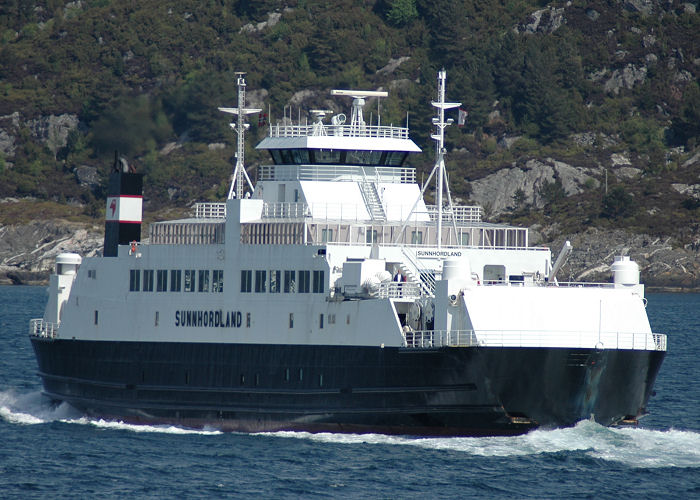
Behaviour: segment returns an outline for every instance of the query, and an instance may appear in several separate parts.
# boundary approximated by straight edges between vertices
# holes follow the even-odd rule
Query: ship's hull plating
[[[373,432],[432,435],[489,435],[522,433],[538,426],[567,426],[591,417],[605,426],[642,415],[665,352],[660,351],[553,348],[446,347],[433,350],[389,347],[324,346],[53,340],[32,338],[45,393],[54,400],[65,401],[88,414],[134,422],[165,423],[246,431],[297,430],[343,432]]]

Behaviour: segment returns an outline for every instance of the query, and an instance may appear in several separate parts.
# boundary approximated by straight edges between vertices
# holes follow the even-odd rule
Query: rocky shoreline
[[[680,292],[700,292],[700,244],[682,246],[675,244],[672,238],[662,238],[632,233],[621,229],[604,231],[592,227],[583,232],[563,237],[548,238],[555,229],[536,226],[531,229],[531,240],[532,244],[550,246],[555,257],[567,239],[573,244],[573,250],[558,276],[559,281],[590,282],[610,282],[610,265],[616,255],[628,255],[640,265],[642,281],[649,291]],[[33,221],[24,225],[0,226],[0,285],[46,285],[53,268],[56,255],[63,252],[75,252],[84,257],[99,255],[103,245],[103,228],[95,225],[89,225],[59,220]]]

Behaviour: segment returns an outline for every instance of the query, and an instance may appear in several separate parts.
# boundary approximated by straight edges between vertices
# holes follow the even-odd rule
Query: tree
[[[389,23],[398,26],[405,26],[418,17],[418,13],[415,0],[391,0],[391,6],[387,14],[387,19]]]
[[[615,186],[603,197],[603,205],[601,215],[602,217],[612,219],[632,216],[636,209],[636,202],[633,196],[626,191],[624,187],[620,186]]]

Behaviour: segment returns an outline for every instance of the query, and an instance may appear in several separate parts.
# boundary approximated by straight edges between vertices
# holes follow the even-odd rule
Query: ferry
[[[453,122],[445,115],[460,103],[445,102],[445,70],[438,72],[433,136],[436,143],[436,165],[422,186],[406,157],[421,152],[405,127],[365,118],[365,103],[388,96],[382,91],[331,90],[336,103],[351,104],[350,116],[323,109],[311,110],[306,118],[267,125],[268,134],[256,147],[269,153],[269,163],[259,166],[254,186],[244,164],[246,117],[262,110],[247,108],[245,73],[237,73],[238,106],[219,110],[233,115],[232,128],[237,135],[237,154],[226,202],[195,204],[190,218],[151,223],[148,238],[141,240],[143,174],[134,172],[124,161],[117,161],[109,179],[103,256],[86,258],[73,253],[58,254],[44,317],[30,320],[29,333],[45,395],[54,402],[66,402],[89,416],[137,423],[166,424],[248,432],[291,431],[463,436],[521,434],[536,428],[566,427],[588,418],[606,426],[637,422],[644,413],[667,348],[667,335],[651,332],[638,265],[627,256],[614,257],[610,283],[575,283],[559,281],[556,276],[572,247],[568,242],[555,259],[549,248],[529,245],[527,228],[485,222],[480,206],[455,206],[446,181],[444,131]],[[434,206],[423,196],[434,180]]]

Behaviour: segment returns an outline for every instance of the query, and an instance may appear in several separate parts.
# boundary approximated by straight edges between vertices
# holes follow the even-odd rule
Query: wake
[[[655,430],[640,428],[608,428],[590,421],[583,421],[570,428],[547,430],[536,430],[524,435],[512,437],[444,438],[422,438],[376,434],[345,434],[296,432],[284,431],[257,434],[258,436],[308,440],[321,443],[360,445],[382,445],[407,446],[435,450],[446,450],[484,457],[522,457],[565,452],[580,452],[597,459],[620,463],[633,468],[700,467],[700,432],[673,429]],[[65,403],[56,406],[51,404],[37,391],[25,394],[17,394],[14,390],[0,391],[0,419],[14,425],[36,425],[58,422],[104,429],[142,433],[218,435],[224,433],[215,429],[191,429],[168,425],[140,425],[87,417]]]
[[[436,450],[447,450],[485,457],[515,457],[578,451],[594,458],[621,463],[632,468],[700,467],[700,433],[681,430],[653,430],[641,428],[608,428],[589,421],[583,421],[571,428],[544,430],[536,430],[524,435],[512,437],[493,437],[417,438],[402,436],[389,436],[377,434],[313,434],[301,432],[278,432],[266,434],[280,437],[306,439],[319,442],[350,444],[390,445],[410,446]]]
[[[221,431],[205,429],[199,430],[167,425],[141,425],[125,423],[120,421],[110,421],[87,417],[66,403],[62,403],[56,406],[49,403],[47,399],[43,397],[40,390],[26,394],[17,394],[11,390],[0,392],[0,418],[11,424],[28,425],[46,424],[53,422],[61,422],[69,424],[85,425],[103,429],[122,430],[139,433],[159,433],[184,435],[188,434],[211,435],[223,434]]]

